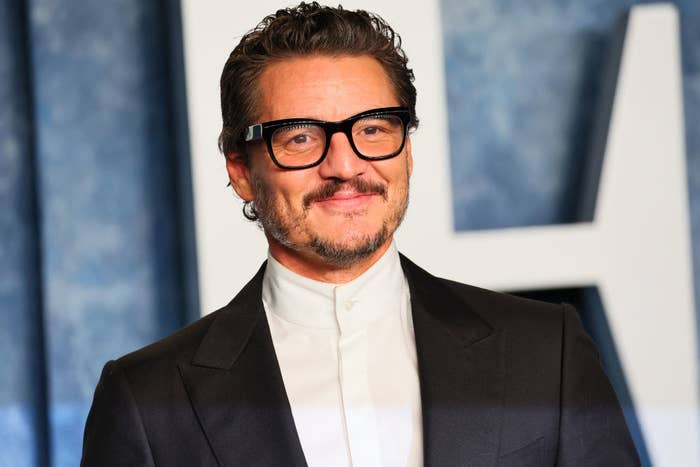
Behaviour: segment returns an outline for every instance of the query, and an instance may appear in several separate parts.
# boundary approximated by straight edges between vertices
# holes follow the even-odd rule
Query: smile
[[[348,192],[338,192],[330,197],[315,201],[313,204],[323,208],[326,208],[336,210],[354,210],[366,207],[378,194],[373,192],[368,193]]]

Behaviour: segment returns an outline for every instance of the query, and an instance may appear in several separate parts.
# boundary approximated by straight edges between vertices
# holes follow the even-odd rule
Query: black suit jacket
[[[402,265],[409,283],[417,351],[422,407],[425,466],[515,467],[636,466],[640,464],[612,388],[602,370],[593,343],[583,331],[573,308],[521,299],[433,277],[402,256]],[[230,304],[159,342],[106,364],[96,390],[85,431],[82,466],[306,466],[287,398],[261,299],[263,267]]]

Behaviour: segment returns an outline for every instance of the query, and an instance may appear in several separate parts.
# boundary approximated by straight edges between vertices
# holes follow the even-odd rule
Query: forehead
[[[332,121],[341,120],[357,113],[374,108],[395,106],[399,105],[394,89],[382,65],[371,56],[320,56],[287,58],[270,64],[262,73],[259,82],[259,111],[262,121],[301,117]]]

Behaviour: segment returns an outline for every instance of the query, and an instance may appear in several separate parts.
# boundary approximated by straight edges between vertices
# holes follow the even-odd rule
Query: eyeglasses
[[[338,122],[329,122],[311,119],[297,118],[272,121],[253,125],[248,127],[244,136],[244,142],[265,141],[269,154],[276,165],[283,169],[295,170],[313,167],[321,163],[327,155],[332,135],[341,132],[345,134],[353,150],[360,159],[373,161],[389,159],[401,153],[405,144],[406,131],[410,118],[409,109],[401,107],[391,107],[368,110]]]

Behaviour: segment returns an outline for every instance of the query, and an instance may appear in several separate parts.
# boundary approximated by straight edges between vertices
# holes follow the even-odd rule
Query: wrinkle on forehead
[[[265,121],[289,118],[312,118],[321,120],[338,121],[368,109],[398,105],[393,86],[382,66],[377,60],[369,56],[342,56],[336,57],[321,55],[315,56],[284,59],[269,65],[262,74],[260,80],[260,98],[261,121]]]

